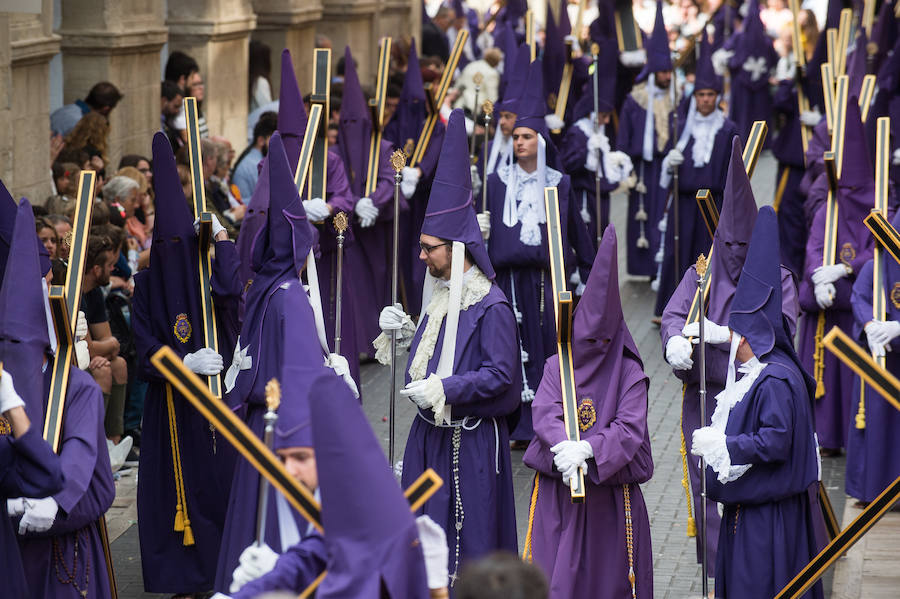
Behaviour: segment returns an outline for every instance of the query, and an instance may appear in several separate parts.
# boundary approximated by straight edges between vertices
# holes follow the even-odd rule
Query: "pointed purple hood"
[[[410,46],[410,51],[403,85],[398,105],[389,123],[385,126],[384,139],[392,143],[395,148],[402,149],[406,145],[408,140],[416,142],[426,118],[427,111],[424,87],[414,38]]]
[[[300,148],[307,125],[307,115],[295,74],[291,57],[289,50],[285,49],[282,53],[281,76],[279,96],[278,125],[287,158],[292,171],[296,168],[300,153]]]
[[[898,24],[897,19],[892,15],[895,8],[895,3],[883,2],[872,28],[872,37],[871,42],[874,46],[875,51],[873,63],[873,69],[876,73],[898,38]]]
[[[695,73],[695,90],[706,89],[712,89],[718,93],[722,93],[722,79],[715,72],[712,61],[712,49],[704,29],[702,36],[700,46],[700,54]]]
[[[776,346],[792,354],[793,348],[783,317],[780,251],[777,218],[771,206],[764,206],[759,212],[753,232],[749,250],[733,300],[728,325],[734,332],[746,338],[755,356],[762,361]]]
[[[44,356],[49,352],[50,344],[47,317],[44,304],[44,281],[41,276],[38,252],[39,241],[35,233],[35,223],[31,205],[23,198],[17,208],[9,255],[16,257],[8,261],[0,288],[0,358],[4,369],[12,374],[17,392],[26,404],[26,410],[32,422],[42,423],[44,411],[43,382],[42,369]]]
[[[647,56],[647,62],[636,80],[640,81],[645,80],[651,74],[656,72],[673,70],[668,35],[663,17],[662,4],[661,0],[657,1],[655,21],[653,30],[650,36],[645,43],[645,48]]]
[[[10,251],[10,247],[15,226],[17,210],[17,205],[6,187],[0,179],[0,281],[2,281]]]
[[[476,219],[472,194],[470,167],[464,112],[460,109],[455,109],[450,116],[432,186],[421,233],[445,239],[464,243],[480,270],[490,279],[494,279],[495,273],[488,256]]]
[[[750,0],[747,17],[743,21],[743,29],[733,35],[733,40],[729,42],[733,47],[734,53],[728,63],[733,78],[738,79],[748,88],[754,90],[760,90],[768,87],[768,77],[764,75],[758,77],[754,80],[754,71],[747,70],[748,65],[755,66],[761,60],[765,70],[771,70],[776,64],[778,57],[771,40],[767,35],[759,15],[759,8],[757,0]]]
[[[277,450],[297,447],[312,447],[313,443],[309,401],[310,396],[309,392],[299,394],[297,386],[301,388],[310,388],[310,383],[325,371],[321,368],[317,369],[308,365],[300,365],[287,360],[282,370],[282,376],[280,380],[282,390],[288,390],[283,399],[277,411],[278,416],[273,433],[273,449]]]
[[[495,114],[499,115],[500,111],[516,113],[518,102],[524,92],[529,72],[530,56],[530,50],[528,44],[521,44],[509,59],[505,58],[503,76],[506,81],[506,86],[503,92],[502,100],[495,104]]]
[[[589,26],[589,35],[592,41],[599,43],[601,40],[608,39],[616,40],[616,29],[612,4],[613,3],[601,1],[597,2],[598,16]],[[618,54],[618,43],[616,43],[616,54]]]
[[[542,59],[538,58],[529,65],[527,78],[522,95],[516,103],[515,110],[511,110],[517,115],[515,127],[528,127],[541,134],[545,140],[549,140],[549,132],[546,125],[545,116],[549,113],[543,92],[544,87],[543,82]]]
[[[566,58],[566,50],[565,39],[570,33],[571,28],[564,4],[559,12],[560,16],[558,25],[556,22],[550,5],[555,0],[549,0],[546,6],[546,19],[544,49],[542,58],[544,85],[544,95],[548,100],[549,107],[551,98],[555,98],[559,90]]]
[[[844,141],[841,173],[838,183],[839,189],[844,190],[872,189],[874,194],[874,167],[872,162],[863,124],[861,120],[861,114],[856,96],[848,98],[844,131]],[[865,208],[865,212],[861,218],[865,217],[872,206],[871,201]],[[839,198],[847,194],[839,194]],[[840,209],[846,208],[842,204]]]
[[[732,141],[731,156],[728,169],[720,218],[714,235],[711,262],[709,266],[711,274],[711,285],[708,316],[712,321],[721,323],[727,320],[730,303],[746,258],[758,211],[757,206],[742,158],[742,147],[739,137],[735,136]]]
[[[868,71],[868,57],[867,50],[868,40],[864,28],[860,27],[854,44],[853,51],[847,59],[847,64],[846,69],[849,81],[848,96],[854,96],[859,97],[864,77]]]
[[[352,192],[358,197],[364,196],[370,139],[373,126],[370,111],[360,84],[350,47],[348,45],[345,49],[345,70],[343,91],[340,114],[339,135],[339,147],[350,181]]]
[[[310,395],[312,429],[322,507],[322,519],[328,553],[327,574],[316,593],[318,599],[347,598],[379,598],[384,587],[391,598],[427,599],[429,594],[423,554],[414,518],[377,440],[358,402],[341,379],[333,374],[324,374],[314,381]]]

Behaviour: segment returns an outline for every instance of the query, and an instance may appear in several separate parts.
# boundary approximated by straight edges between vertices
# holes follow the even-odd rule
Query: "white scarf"
[[[655,83],[655,74],[651,73],[648,78],[647,88],[648,100],[645,112],[644,133],[642,143],[642,159],[647,162],[652,162],[653,158],[654,120],[654,107],[656,96],[666,91],[658,89]]]
[[[498,174],[506,187],[503,215],[503,224],[511,228],[521,221],[520,242],[528,246],[539,246],[542,240],[540,226],[546,222],[546,215],[544,203],[544,187],[558,185],[562,176],[560,172],[546,166],[546,143],[542,136],[538,136],[538,157],[536,170],[528,174],[516,163],[498,169]]]
[[[603,157],[603,162],[604,172],[608,171],[607,164],[607,157],[611,151],[609,140],[605,133],[605,124],[601,125],[595,129],[595,125],[596,113],[592,112],[589,117],[582,118],[577,121],[576,125],[588,139],[588,148],[585,165],[586,169],[596,173],[599,166],[597,152],[591,151],[594,147],[598,147]],[[592,138],[596,140],[596,146],[591,143]]]
[[[501,165],[506,165],[510,163],[512,156],[512,140],[511,136],[506,136],[502,134],[499,126],[498,126],[492,143],[487,166],[487,174],[489,175],[493,173],[498,169],[498,159]]]
[[[721,110],[716,109],[708,115],[702,115],[696,110],[695,99],[692,95],[684,129],[676,146],[679,151],[683,153],[691,138],[695,139],[692,148],[692,160],[694,168],[702,168],[709,163],[714,148],[715,138],[724,123],[725,117]],[[662,187],[667,188],[671,179],[671,173],[664,169],[662,170],[660,183]]]

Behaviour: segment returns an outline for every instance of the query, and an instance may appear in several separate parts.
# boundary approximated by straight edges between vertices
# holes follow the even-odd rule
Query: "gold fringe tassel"
[[[630,495],[630,488],[628,483],[623,486],[623,491],[625,514],[625,527],[626,545],[629,569],[628,574],[628,579],[631,585],[632,594],[632,598],[636,599],[636,586],[635,584],[636,578],[634,570],[634,543],[632,521]]]
[[[532,545],[532,537],[534,516],[538,494],[539,480],[539,475],[537,472],[535,475],[533,490],[529,508],[528,521],[525,543],[523,551],[522,560],[529,563],[533,562]]]
[[[169,427],[176,495],[176,511],[173,529],[177,532],[183,532],[184,536],[183,541],[183,546],[192,546],[195,542],[190,524],[190,520],[188,516],[181,463],[180,450],[174,406],[173,394],[171,385],[166,383],[166,397]]]
[[[683,475],[681,483],[684,489],[686,498],[688,516],[686,533],[688,537],[696,537],[697,533],[697,528],[692,505],[692,495],[690,486],[686,444],[683,428],[683,412],[680,420],[679,427],[681,439],[680,451]],[[683,385],[682,394],[683,401],[687,385]]]
[[[861,378],[860,383],[860,391],[858,411],[855,417],[855,425],[856,429],[862,430],[866,428],[865,403],[865,383]]]
[[[815,399],[819,399],[824,396],[825,392],[824,377],[824,346],[823,341],[825,325],[825,311],[819,311],[814,341],[814,377],[816,382]]]

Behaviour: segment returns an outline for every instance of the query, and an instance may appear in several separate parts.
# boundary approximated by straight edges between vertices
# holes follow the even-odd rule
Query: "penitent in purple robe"
[[[847,446],[846,493],[864,502],[871,502],[891,483],[900,475],[900,439],[896,433],[900,428],[900,413],[870,386],[866,385],[864,395],[864,428],[858,428],[855,419],[859,411],[859,378],[855,376],[851,406],[851,419]],[[863,326],[873,318],[872,302],[873,292],[873,261],[868,261],[863,267],[853,286],[851,303],[855,319],[854,333],[862,339],[862,345],[866,348],[866,336],[863,332]],[[900,320],[900,311],[892,298],[900,287],[900,269],[890,257],[886,255],[884,287],[886,307],[886,320]],[[895,338],[887,349],[886,356],[886,369],[896,376],[900,373],[900,338]],[[900,224],[895,216],[894,225]]]
[[[176,171],[174,157],[164,133],[156,133],[153,144],[155,171],[154,184],[160,216],[156,221],[149,268],[135,275],[133,321],[138,357],[138,376],[149,383],[143,413],[143,438],[137,496],[142,571],[145,591],[159,593],[203,592],[212,589],[236,453],[229,444],[212,430],[207,420],[151,365],[150,358],[165,345],[181,357],[205,347],[197,263],[198,241]],[[219,351],[225,364],[230,364],[236,338],[237,314],[242,288],[238,272],[238,258],[233,242],[216,241],[210,283],[216,315]],[[176,518],[182,519],[191,532],[195,543],[186,546],[184,530],[175,531]],[[177,437],[180,480],[175,475],[173,449]],[[172,437],[168,401],[171,396],[176,437]],[[183,488],[183,502],[176,489]]]
[[[743,165],[740,141],[734,138],[719,224],[715,234],[710,262],[710,290],[705,316],[713,322],[724,325],[727,321],[757,214],[757,209],[748,177]],[[674,374],[684,383],[681,423],[681,432],[688,448],[694,431],[708,424],[716,404],[715,398],[725,387],[729,353],[729,346],[708,344],[705,348],[707,393],[705,411],[707,421],[700,423],[700,395],[699,354],[694,350],[694,366],[689,370],[673,370]],[[686,324],[691,304],[697,291],[698,276],[694,265],[690,266],[663,311],[660,333],[664,352],[670,338],[679,335]],[[787,268],[782,268],[781,281],[782,312],[793,336],[799,314],[796,283]],[[721,519],[715,504],[710,501],[707,505],[707,549],[710,575],[714,575],[719,529]],[[696,524],[701,521],[700,473],[698,460],[688,455],[686,462],[691,484],[693,514]],[[698,564],[701,556],[700,537],[696,537]]]
[[[18,538],[30,597],[56,597],[77,596],[80,591],[87,599],[106,599],[110,594],[105,555],[97,523],[110,507],[115,496],[115,488],[107,450],[103,421],[103,400],[100,388],[88,374],[74,367],[70,372],[59,457],[61,468],[65,475],[65,483],[61,491],[53,495],[59,506],[55,522],[48,532]],[[43,375],[44,397],[49,397],[51,373],[49,367]],[[73,573],[72,581],[66,584],[60,581],[57,572]]]
[[[636,598],[653,598],[653,569],[649,518],[639,484],[649,480],[654,469],[647,426],[648,381],[636,346],[624,322],[618,288],[616,237],[614,228],[610,225],[603,236],[583,297],[576,310],[573,327],[576,396],[579,403],[580,439],[591,444],[594,456],[586,462],[584,503],[572,503],[569,487],[563,483],[560,473],[554,468],[552,446],[567,439],[564,425],[558,356],[550,357],[533,404],[535,436],[524,456],[525,464],[537,471],[533,491],[530,547],[534,562],[543,569],[549,581],[551,599],[594,596],[611,597],[632,596],[628,569],[634,568]],[[629,564],[628,532],[631,536],[632,560]],[[626,522],[626,509],[630,509],[630,523]],[[629,507],[625,502],[626,487],[629,495]]]
[[[314,531],[297,544],[293,545],[280,555],[273,569],[261,577],[246,584],[237,592],[231,595],[232,599],[254,599],[267,592],[288,591],[298,594],[305,590],[325,569],[326,561],[326,549],[323,537],[319,533]]]

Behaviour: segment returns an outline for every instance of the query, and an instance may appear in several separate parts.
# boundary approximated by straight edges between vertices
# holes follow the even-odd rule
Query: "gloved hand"
[[[717,447],[725,446],[725,433],[707,426],[695,430],[692,435],[692,440],[691,453],[696,456],[703,457],[711,455]]]
[[[87,335],[89,331],[88,326],[85,315],[83,311],[79,311],[76,321],[75,334],[75,339],[80,340],[84,339]]]
[[[664,159],[664,161],[670,170],[675,167],[679,166],[684,163],[684,157],[681,151],[676,148],[671,149]]]
[[[799,117],[802,124],[809,127],[814,127],[820,122],[822,118],[822,114],[816,109],[801,112]]]
[[[728,68],[728,63],[730,59],[734,54],[734,51],[723,49],[725,48],[721,48],[712,54],[712,60],[715,72],[719,76],[724,76]]]
[[[545,115],[544,119],[547,126],[551,131],[559,130],[565,128],[565,122],[559,117],[554,113],[550,113]]]
[[[371,227],[376,221],[379,215],[379,211],[377,207],[375,207],[370,197],[362,197],[357,203],[354,209],[359,219],[361,227],[366,228]]]
[[[873,357],[878,358],[885,356],[885,346],[882,344],[877,342],[875,334],[878,328],[877,323],[878,321],[873,320],[866,324],[864,331],[867,337],[868,346]]]
[[[481,213],[476,214],[476,218],[484,241],[489,239],[491,230],[490,215],[490,211],[486,211]]]
[[[25,499],[21,497],[17,498],[13,498],[7,499],[7,513],[9,517],[17,517],[23,515],[25,511]]]
[[[731,336],[731,330],[726,326],[719,325],[705,318],[704,321],[704,342],[712,344],[722,344],[730,342]],[[693,338],[693,344],[699,344],[699,322],[693,322],[685,325],[682,330],[682,335]]]
[[[881,347],[881,355],[884,355],[885,350],[890,351],[890,344],[896,337],[900,336],[900,322],[896,321],[886,321],[874,320],[866,325],[865,329],[870,347],[875,344]]]
[[[58,505],[53,496],[39,499],[25,498],[25,510],[19,525],[18,531],[21,536],[29,532],[38,533],[45,532],[51,528],[55,520],[58,510]]]
[[[481,190],[481,186],[482,182],[478,166],[475,163],[470,166],[470,174],[472,183],[473,197],[477,197]]]
[[[87,341],[83,339],[78,341],[74,345],[77,367],[82,370],[86,370],[91,362]]]
[[[15,389],[13,377],[9,371],[2,369],[0,372],[0,414],[5,413],[11,409],[25,406],[24,402]]]
[[[895,166],[900,164],[900,147],[893,152],[891,164]]]
[[[309,220],[315,223],[321,222],[330,216],[330,210],[326,202],[321,198],[313,198],[313,199],[303,201],[303,205]]]
[[[195,352],[185,355],[183,362],[186,367],[193,372],[200,375],[211,376],[217,375],[223,368],[223,360],[220,354],[210,348],[206,347]]]
[[[385,334],[395,330],[401,330],[408,321],[411,323],[411,319],[403,310],[400,303],[391,306],[387,306],[382,309],[379,318],[379,325],[381,329]]]
[[[330,353],[325,360],[325,365],[334,370],[336,374],[342,377],[345,383],[351,390],[357,399],[360,395],[355,380],[352,378],[348,361],[344,356],[336,353]]]
[[[566,440],[553,445],[550,449],[554,454],[554,464],[557,469],[564,474],[563,479],[571,479],[573,475],[577,474],[577,470],[581,469],[586,471],[587,467],[586,461],[594,456],[593,449],[588,441],[580,440],[578,441]]]
[[[421,409],[426,411],[431,410],[437,406],[442,410],[445,400],[445,396],[443,390],[443,385],[440,378],[433,374],[425,379],[411,382],[399,391],[401,395],[407,397],[417,405]]]
[[[233,571],[233,580],[228,590],[232,593],[236,593],[246,584],[270,572],[274,567],[279,555],[266,544],[258,545],[254,542],[242,551],[239,560],[239,566]]]
[[[687,338],[676,335],[671,337],[666,344],[665,355],[666,360],[674,370],[690,370],[693,365],[693,360],[691,359],[692,347],[691,343]]]
[[[812,276],[812,282],[816,285],[836,282],[840,279],[849,275],[851,273],[843,263],[826,266],[820,266],[814,269]]]
[[[428,585],[430,589],[440,589],[446,587],[448,583],[448,562],[449,550],[447,543],[445,531],[427,515],[423,515],[416,518],[418,533],[424,556]]]
[[[635,50],[620,52],[619,59],[622,65],[628,68],[636,68],[642,66],[646,61],[646,51],[643,49],[639,49]]]
[[[409,167],[407,166],[402,169],[402,174],[401,191],[406,199],[410,199],[414,193],[421,176],[421,171],[416,167]]]
[[[215,214],[211,214],[211,227],[212,237],[215,238],[219,232],[225,231],[225,228],[221,224]],[[199,235],[200,225],[200,219],[196,218],[193,224],[195,234]]]
[[[814,288],[814,294],[818,305],[822,310],[829,308],[833,304],[836,291],[833,283],[824,283],[820,284],[816,284]]]

